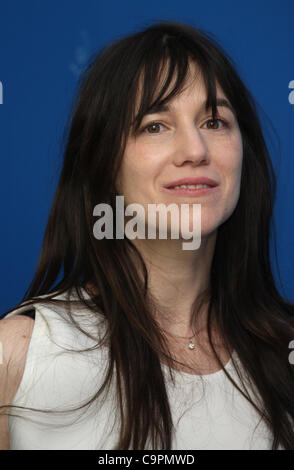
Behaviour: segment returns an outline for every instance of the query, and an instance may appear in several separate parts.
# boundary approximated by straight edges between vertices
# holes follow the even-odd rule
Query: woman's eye
[[[149,134],[155,134],[159,133],[156,131],[159,130],[159,126],[162,126],[162,124],[156,122],[154,123],[149,124],[142,129],[143,133],[144,132],[148,129],[152,130],[150,131],[152,132],[146,132]]]
[[[204,124],[210,123],[214,123],[213,126],[208,126],[208,129],[217,130],[214,126],[217,122],[221,122],[222,123],[224,127],[228,127],[228,125],[225,120],[219,119],[210,119]]]

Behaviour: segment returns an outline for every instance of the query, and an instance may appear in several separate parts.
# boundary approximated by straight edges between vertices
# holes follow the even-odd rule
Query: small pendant
[[[189,349],[193,350],[195,348],[195,344],[190,341],[190,343],[188,347],[189,347]]]

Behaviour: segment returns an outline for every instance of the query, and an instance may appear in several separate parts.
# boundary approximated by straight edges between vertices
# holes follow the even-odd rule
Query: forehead
[[[190,60],[189,63],[187,73],[184,80],[176,94],[169,100],[171,101],[184,92],[199,96],[203,102],[207,97],[207,91],[205,83],[205,79],[201,67],[194,61]],[[151,101],[153,102],[159,95],[166,81],[168,74],[168,63],[164,63],[158,70],[156,84],[152,87],[154,91]],[[142,71],[139,78],[137,91],[135,101],[135,115],[137,115],[143,98],[144,88],[151,86],[147,83],[146,84],[144,71]],[[174,72],[171,80],[161,99],[165,98],[175,86],[178,74],[179,73]],[[216,78],[215,80],[216,92],[217,96],[225,96]]]

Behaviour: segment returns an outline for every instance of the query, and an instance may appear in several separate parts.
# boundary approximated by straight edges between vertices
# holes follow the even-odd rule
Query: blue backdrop
[[[33,276],[40,252],[42,240],[61,165],[60,145],[62,133],[79,74],[91,54],[107,41],[161,20],[169,20],[188,23],[212,33],[234,61],[242,78],[258,103],[266,139],[272,153],[272,158],[278,177],[278,191],[275,209],[278,256],[282,284],[277,280],[278,287],[285,298],[294,300],[294,248],[292,240],[294,225],[293,207],[294,197],[294,157],[293,153],[294,109],[294,0],[271,1],[267,0],[251,1],[221,0],[199,1],[149,0],[145,2],[119,1],[72,1],[66,0],[42,1],[0,2],[0,64],[1,194],[1,289],[0,314],[17,303],[23,296]]]

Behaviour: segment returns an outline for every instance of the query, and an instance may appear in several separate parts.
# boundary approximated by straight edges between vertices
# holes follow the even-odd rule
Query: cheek
[[[229,165],[228,165],[226,173],[227,173],[229,182],[231,186],[231,190],[235,186],[237,190],[237,188],[240,184],[242,171],[242,158],[238,158]]]
[[[119,193],[130,197],[133,201],[135,198],[139,198],[140,193],[144,192],[144,185],[149,178],[149,174],[150,170],[142,165],[142,160],[136,158],[132,155],[125,155],[120,169],[118,175],[116,182],[116,187]]]
[[[221,172],[223,176],[224,184],[224,190],[223,194],[225,210],[227,212],[233,211],[237,204],[239,197],[242,171],[243,155],[242,140],[237,135],[235,141],[231,142],[230,145],[224,147],[223,155],[224,157],[220,163],[221,167]]]
[[[236,207],[239,199],[240,193],[241,182],[242,166],[242,156],[239,156],[239,158],[235,160],[233,165],[232,163],[229,182],[229,193],[227,196],[227,204],[228,212],[231,214]]]
[[[224,156],[227,155],[227,158],[223,158],[223,172],[226,178],[230,183],[230,185],[234,185],[238,186],[240,182],[242,170],[243,154],[242,141],[240,135],[237,135],[235,139],[229,143],[231,144],[224,148]]]
[[[133,144],[129,146],[125,152],[119,174],[122,187],[128,192],[140,191],[140,193],[144,193],[145,191],[150,192],[150,185],[152,185],[155,177],[159,170],[159,162],[161,161],[160,156],[155,153],[154,149],[150,149],[150,146],[138,145]]]
[[[242,147],[239,151],[238,155],[238,159],[237,157],[236,160],[235,164],[233,168],[234,172],[234,177],[236,186],[238,187],[238,192],[240,189],[241,177],[242,173],[243,157],[243,152]]]

